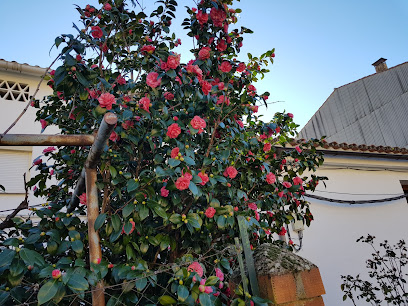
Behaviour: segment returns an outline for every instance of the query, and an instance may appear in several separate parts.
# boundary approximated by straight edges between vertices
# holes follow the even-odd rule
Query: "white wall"
[[[370,234],[375,236],[378,243],[387,239],[393,244],[402,239],[408,240],[408,227],[406,222],[408,214],[408,205],[406,200],[402,199],[383,203],[354,205],[333,203],[307,198],[311,203],[311,210],[315,218],[310,227],[304,231],[303,248],[298,254],[310,260],[318,266],[322,276],[326,291],[324,298],[326,305],[352,305],[351,301],[342,302],[343,293],[340,288],[342,282],[340,276],[349,274],[355,276],[360,273],[365,276],[365,260],[369,258],[372,250],[370,246],[356,241],[360,236]],[[320,182],[318,189],[314,194],[328,198],[350,200],[380,199],[402,194],[400,180],[408,180],[408,161],[398,161],[370,158],[332,158],[325,156],[325,167],[321,168],[316,174],[326,176],[330,179],[326,182],[327,188]],[[363,195],[350,195],[341,193],[365,194]],[[340,169],[348,167],[358,169]],[[380,170],[386,168],[390,170]]]
[[[26,102],[15,101],[11,101],[0,98],[0,133],[3,133],[13,122],[26,106]],[[36,117],[36,109],[30,106],[27,111],[14,127],[7,134],[40,134],[41,130],[41,124],[34,121]],[[0,70],[0,80],[4,80],[28,84],[30,97],[33,95],[40,80],[40,75],[33,75],[17,72],[10,70]],[[6,193],[0,193],[0,210],[11,209],[17,207],[24,198],[24,194],[20,193],[9,194],[6,189]],[[8,152],[16,150],[25,151],[34,159],[41,154],[44,147],[4,147],[0,146],[0,153],[6,149]],[[40,100],[45,96],[51,94],[52,90],[46,85],[46,81],[43,81],[35,98]],[[42,199],[38,199],[30,195],[29,200],[31,206],[44,201]],[[59,131],[54,127],[50,127],[45,130],[44,134],[55,134]],[[33,170],[28,174],[27,181],[31,176],[35,176],[35,171]],[[0,184],[2,184],[1,180],[8,179],[3,176],[0,168]],[[0,216],[9,214],[5,212],[0,214]],[[27,214],[28,211],[23,211],[22,214]],[[21,173],[21,180],[23,180],[23,173]]]

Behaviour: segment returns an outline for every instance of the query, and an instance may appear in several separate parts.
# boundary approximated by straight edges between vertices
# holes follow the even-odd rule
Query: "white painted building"
[[[38,66],[34,66],[12,62],[0,59],[0,135],[13,123],[25,107],[36,90],[45,69]],[[6,188],[6,192],[0,191],[0,211],[14,208],[18,206],[24,198],[25,194],[23,179],[23,174],[27,171],[27,182],[30,178],[30,174],[28,170],[32,165],[32,160],[41,154],[43,147],[12,147],[0,146],[0,184]],[[41,124],[34,121],[35,117],[36,109],[30,106],[27,111],[12,129],[7,134],[39,134],[41,131]],[[52,90],[46,85],[46,81],[43,81],[35,98],[40,100],[45,96],[51,94]],[[37,204],[40,200],[30,196],[30,205]],[[48,127],[47,134],[58,131]],[[1,212],[1,216],[7,215],[7,212]],[[32,171],[31,175],[35,173]]]

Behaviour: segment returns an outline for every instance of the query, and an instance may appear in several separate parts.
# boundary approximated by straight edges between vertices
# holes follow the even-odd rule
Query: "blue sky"
[[[295,0],[242,0],[231,7],[242,9],[239,24],[252,29],[255,33],[245,37],[241,59],[245,61],[247,52],[257,55],[276,47],[275,65],[270,66],[271,72],[261,81],[255,84],[259,92],[267,91],[271,93],[269,101],[284,101],[271,105],[268,109],[260,108],[261,112],[265,114],[264,120],[270,119],[276,111],[285,110],[294,114],[296,122],[303,126],[327,98],[335,88],[375,72],[372,63],[381,57],[387,58],[388,67],[392,67],[408,60],[408,0],[390,0],[386,1],[374,0],[311,0],[307,1]],[[56,54],[55,50],[49,54],[54,38],[60,34],[75,33],[71,22],[78,22],[78,15],[74,7],[76,3],[84,7],[87,3],[96,4],[94,0],[87,2],[79,0],[15,0],[11,1],[0,1],[0,11],[2,15],[0,22],[0,58],[11,61],[46,67],[51,63]],[[185,55],[192,46],[188,37],[184,36],[179,25],[182,21],[185,5],[194,6],[194,2],[189,0],[178,0],[181,19],[174,20],[174,30],[183,42],[178,51],[184,55],[181,59],[188,60]],[[140,0],[146,6],[152,6],[154,1]]]

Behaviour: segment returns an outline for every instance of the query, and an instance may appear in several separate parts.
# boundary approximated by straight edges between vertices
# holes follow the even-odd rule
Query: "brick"
[[[293,274],[290,273],[288,274],[272,276],[270,275],[258,276],[258,281],[260,289],[261,296],[273,301],[276,304],[288,303],[291,302],[296,301],[296,285],[295,280]]]
[[[321,276],[318,268],[316,267],[314,268],[313,268],[309,271],[304,271],[300,272],[300,275],[302,280],[303,286],[304,296],[301,296],[301,298],[305,298],[307,299],[315,297],[318,297],[326,293],[325,292],[325,291]],[[310,306],[314,305],[310,304]],[[320,304],[315,304],[318,305]]]

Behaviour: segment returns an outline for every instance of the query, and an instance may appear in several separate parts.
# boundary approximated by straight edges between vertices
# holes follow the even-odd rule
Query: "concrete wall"
[[[0,133],[3,133],[12,123],[26,106],[26,102],[16,101],[10,101],[0,97],[0,105],[1,109],[0,116]],[[31,97],[34,93],[40,80],[41,75],[41,71],[36,75],[34,72],[29,74],[12,70],[6,70],[0,69],[0,80],[4,80],[27,84],[29,85],[29,94]],[[39,134],[41,131],[41,124],[38,122],[34,122],[35,118],[36,109],[30,106],[28,110],[19,121],[7,134]],[[9,194],[6,189],[6,193],[0,193],[0,210],[11,209],[17,207],[24,198],[24,194],[20,193]],[[8,152],[17,150],[21,151],[25,151],[34,159],[41,154],[44,147],[4,147],[0,146],[0,154],[6,150]],[[48,87],[44,81],[40,87],[39,91],[36,95],[36,99],[41,99],[45,96],[51,94],[52,90]],[[41,203],[42,199],[37,199],[30,195],[29,200],[31,205]],[[45,134],[55,134],[59,131],[55,128],[51,127],[46,129]],[[28,176],[27,181],[31,176],[35,175],[35,171],[31,171]],[[2,173],[0,168],[0,180],[6,179]],[[22,181],[23,179],[23,173],[19,173]],[[8,214],[7,212],[3,212],[0,216]],[[19,65],[25,69],[26,65]],[[40,70],[33,66],[34,70]],[[21,213],[26,214],[27,210]]]
[[[326,305],[352,305],[351,301],[342,302],[341,279],[340,275],[350,274],[354,276],[360,273],[364,278],[366,275],[365,260],[371,256],[371,249],[368,245],[355,242],[360,236],[370,234],[376,236],[378,243],[387,239],[393,244],[402,239],[408,240],[408,229],[407,224],[408,208],[407,199],[402,199],[383,203],[354,205],[333,203],[307,198],[311,203],[311,210],[315,219],[310,227],[304,231],[303,248],[298,254],[315,263],[320,269],[326,291],[324,299]],[[352,158],[330,157],[326,154],[325,165],[317,173],[328,177],[327,188],[321,183],[314,194],[329,198],[349,200],[361,200],[386,198],[404,193],[399,180],[408,180],[408,161],[396,161],[379,158]]]

